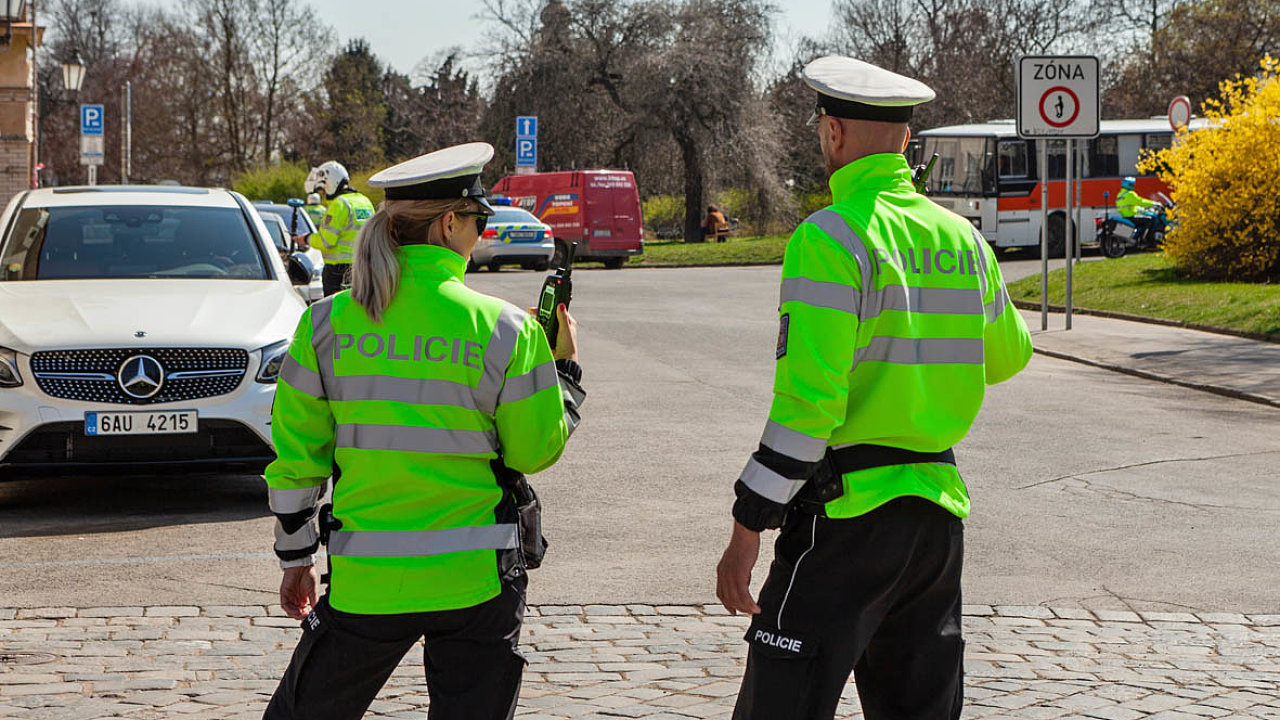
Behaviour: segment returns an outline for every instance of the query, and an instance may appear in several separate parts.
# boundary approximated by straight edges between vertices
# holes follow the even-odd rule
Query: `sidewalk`
[[[1072,315],[1072,330],[1064,330],[1065,314],[1049,313],[1049,330],[1042,332],[1040,311],[1021,310],[1031,332],[1036,351],[1048,356],[1077,361],[1116,371],[1280,407],[1280,344],[1169,326],[1084,315]]]
[[[1280,617],[1221,614],[1098,612],[1068,608],[966,606],[965,615],[967,686],[966,718],[1184,720],[1211,718],[1280,719]],[[299,636],[298,623],[279,615],[279,608],[240,606],[0,610],[0,689],[0,717],[39,720],[92,720],[98,718],[233,720],[259,718]],[[522,647],[528,661],[518,717],[526,720],[647,718],[653,720],[729,718],[744,668],[746,618],[727,616],[719,606],[534,606],[527,615]],[[420,651],[410,651],[366,717],[425,719],[427,702]],[[836,716],[862,718],[851,684]],[[45,653],[43,663],[20,665],[22,653]]]

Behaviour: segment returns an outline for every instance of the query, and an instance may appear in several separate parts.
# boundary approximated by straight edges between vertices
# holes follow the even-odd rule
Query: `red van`
[[[576,254],[577,259],[602,261],[607,268],[620,268],[626,258],[643,252],[640,203],[634,176],[630,171],[585,170],[510,175],[499,180],[491,190],[491,194],[510,197],[513,204],[525,209],[553,228],[554,236],[563,240],[578,243]]]

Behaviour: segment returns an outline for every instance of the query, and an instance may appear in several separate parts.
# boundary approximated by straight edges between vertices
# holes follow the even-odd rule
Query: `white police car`
[[[6,468],[112,466],[131,468],[157,463],[243,463],[259,468],[273,457],[269,425],[276,378],[304,305],[290,277],[304,285],[311,277],[296,259],[287,265],[276,251],[259,214],[241,195],[224,190],[177,187],[98,186],[32,190],[14,197],[0,221],[6,230],[0,244],[0,464]]]
[[[519,265],[525,269],[546,270],[555,252],[552,228],[525,210],[512,206],[509,198],[491,198],[490,202],[494,207],[495,215],[488,218],[486,227],[472,253],[468,268],[474,270],[483,265],[491,271],[498,271],[505,264]]]

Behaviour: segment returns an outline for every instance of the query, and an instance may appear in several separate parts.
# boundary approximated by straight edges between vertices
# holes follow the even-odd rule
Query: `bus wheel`
[[[1066,243],[1066,219],[1062,212],[1049,216],[1048,225],[1048,254],[1051,258],[1064,256]]]
[[[625,261],[625,257],[610,257],[603,260],[604,267],[607,269],[620,269]]]

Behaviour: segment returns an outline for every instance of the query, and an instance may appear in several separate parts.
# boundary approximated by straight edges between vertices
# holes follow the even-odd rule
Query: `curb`
[[[1105,362],[1092,360],[1069,354],[1045,349],[1033,346],[1034,352],[1052,358],[1070,361],[1106,370],[1195,390],[1211,393],[1235,399],[1243,400],[1273,407],[1280,408],[1280,400],[1225,387],[1192,382],[1154,373]]]
[[[1194,323],[1141,316],[1109,311],[1073,308],[1073,314],[1087,315],[1105,318],[1187,329],[1272,343],[1280,344],[1280,335],[1272,335],[1264,333],[1256,333]],[[1041,311],[1041,305],[1037,302],[1022,300],[1012,300],[1012,304],[1019,309],[1031,311]],[[1049,305],[1047,310],[1054,313],[1065,313],[1065,306]]]

